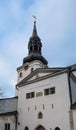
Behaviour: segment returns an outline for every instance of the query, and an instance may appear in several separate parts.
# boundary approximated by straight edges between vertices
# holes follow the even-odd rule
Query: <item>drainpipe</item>
[[[17,114],[15,114],[15,130],[17,130]]]
[[[72,99],[71,86],[70,79],[71,67],[69,67],[68,70],[68,80],[69,88],[70,100],[70,108],[72,104]]]
[[[73,116],[73,112],[71,108],[72,104],[72,97],[71,88],[70,75],[71,71],[71,67],[69,67],[68,70],[68,79],[69,87],[70,99],[70,105],[69,118],[70,126],[70,130],[74,130],[74,125]]]

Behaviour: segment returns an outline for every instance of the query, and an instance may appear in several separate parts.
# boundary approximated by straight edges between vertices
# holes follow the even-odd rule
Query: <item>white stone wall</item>
[[[15,130],[15,116],[0,116],[0,130],[5,130],[5,125],[6,123],[10,123],[10,130]]]
[[[70,102],[69,89],[68,85],[67,74],[64,73],[64,74],[59,75],[51,78],[51,77],[47,79],[37,82],[30,84],[20,88],[19,90],[18,105],[18,110],[19,114],[18,121],[18,130],[24,129],[22,130],[24,130],[25,126],[28,126],[29,130],[35,130],[35,128],[39,125],[40,125],[44,126],[46,130],[50,130],[52,127],[52,130],[54,130],[54,128],[58,126],[62,130],[70,130],[69,115]],[[26,93],[30,92],[34,92],[33,91],[36,93],[39,92],[43,92],[43,96],[33,98],[29,99],[26,99]],[[54,87],[55,85],[56,92],[55,94],[44,96],[44,89]],[[38,113],[41,112],[43,113],[43,119],[38,119]],[[43,104],[45,107],[45,109],[43,109]],[[37,109],[35,111],[35,105]],[[53,103],[53,107],[52,109],[52,105]]]

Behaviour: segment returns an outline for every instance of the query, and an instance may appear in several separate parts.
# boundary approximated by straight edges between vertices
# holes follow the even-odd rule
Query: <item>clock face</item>
[[[23,69],[27,70],[29,66],[30,65],[27,65],[23,67],[25,68]]]

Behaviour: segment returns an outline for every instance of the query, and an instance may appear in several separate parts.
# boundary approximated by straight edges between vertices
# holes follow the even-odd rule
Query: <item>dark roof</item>
[[[34,22],[33,32],[32,35],[29,40],[28,47],[28,56],[23,59],[23,64],[27,63],[25,62],[30,62],[36,60],[38,60],[42,62],[46,65],[48,64],[47,60],[43,57],[41,53],[43,52],[41,51],[42,45],[41,40],[37,33],[36,24],[36,22]]]
[[[17,113],[17,109],[18,97],[12,97],[14,98],[10,98],[0,99],[0,115],[6,115],[8,114],[12,115]]]
[[[69,72],[67,71],[72,71],[76,70],[76,65],[73,66],[72,64],[71,66],[65,67],[61,67],[47,68],[39,68],[35,70],[22,80],[15,86],[20,86],[18,87],[25,85],[23,84],[27,84],[39,81],[40,80],[41,80],[51,77],[58,75],[62,73]],[[37,79],[30,81],[28,81],[29,79],[33,77],[36,73],[42,73],[40,72],[45,73],[50,73],[41,77],[38,77]],[[74,79],[75,79],[72,73],[71,74],[73,78]]]
[[[4,116],[15,115],[19,113],[16,111],[11,112],[1,113],[0,112],[0,116]]]
[[[48,62],[47,61],[42,55],[36,53],[32,53],[32,54],[28,56],[23,59],[23,64],[27,62],[31,62],[35,60],[39,60],[43,62],[43,63],[47,65]]]

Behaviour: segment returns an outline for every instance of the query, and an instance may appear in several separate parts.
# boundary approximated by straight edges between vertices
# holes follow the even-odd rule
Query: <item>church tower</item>
[[[34,21],[34,23],[32,35],[29,40],[28,45],[28,56],[23,59],[23,65],[17,68],[18,76],[18,83],[23,79],[29,75],[31,73],[38,68],[47,68],[47,64],[48,64],[47,60],[42,56],[42,45],[41,40],[37,33],[36,25],[36,21]]]
[[[17,130],[66,130],[76,130],[76,64],[75,66],[65,67],[60,67],[50,68],[47,66],[48,62],[46,60],[42,55],[42,45],[40,37],[38,35],[36,27],[36,21],[34,21],[34,24],[32,36],[30,38],[28,44],[28,56],[24,58],[23,57],[23,62],[22,66],[17,68],[18,76],[18,81],[16,87],[16,95],[18,98],[18,102],[17,109],[18,113],[17,118]]]

